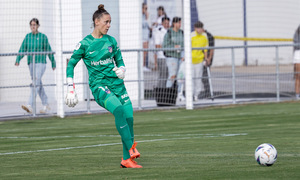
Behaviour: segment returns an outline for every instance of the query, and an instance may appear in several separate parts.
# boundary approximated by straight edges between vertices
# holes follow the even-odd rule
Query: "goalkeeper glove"
[[[114,70],[119,79],[124,79],[125,77],[126,68],[123,66],[118,67],[120,68],[117,67],[113,68],[113,72]]]
[[[67,94],[65,100],[66,105],[70,106],[68,107],[74,107],[77,103],[78,105],[78,99],[77,95],[75,91],[75,86],[73,82],[73,79],[71,78],[67,78],[67,83],[68,85],[67,90]]]

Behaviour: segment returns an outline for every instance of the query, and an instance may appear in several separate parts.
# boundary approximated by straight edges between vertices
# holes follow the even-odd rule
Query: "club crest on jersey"
[[[111,92],[107,87],[108,86],[103,87],[99,86],[101,87],[97,87],[99,88],[106,92],[108,94],[112,93]]]
[[[78,43],[75,48],[75,50],[78,50],[80,48],[81,44],[82,43]]]
[[[108,50],[111,54],[113,50],[111,46],[109,46],[108,49]]]
[[[108,89],[107,89],[104,91],[108,94],[110,94],[112,92]]]
[[[105,91],[108,95],[109,94],[112,92],[107,88],[109,87],[105,86]]]

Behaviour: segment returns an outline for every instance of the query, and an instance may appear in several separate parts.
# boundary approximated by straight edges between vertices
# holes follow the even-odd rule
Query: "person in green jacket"
[[[111,25],[111,15],[104,9],[104,5],[100,4],[93,15],[94,28],[93,32],[78,43],[67,65],[67,84],[68,82],[67,94],[65,100],[67,106],[74,107],[78,102],[77,94],[76,94],[73,81],[74,73],[74,69],[77,63],[82,59],[88,71],[89,77],[89,85],[96,102],[101,106],[113,114],[115,118],[115,123],[117,130],[120,134],[123,146],[123,157],[121,161],[121,168],[143,168],[133,159],[140,157],[140,153],[137,151],[136,146],[137,142],[134,141],[133,120],[133,107],[123,81],[126,69],[120,50],[115,39],[107,33]]]
[[[163,48],[183,48],[184,46],[184,40],[183,31],[179,28],[181,28],[181,18],[179,17],[174,17],[172,21],[172,26],[168,30],[164,37],[163,44]],[[168,79],[166,85],[167,88],[172,87],[177,77],[178,70],[179,66],[184,59],[184,52],[179,50],[176,50],[172,51],[165,51],[164,54],[166,58],[166,62],[168,69]]]
[[[42,77],[46,69],[46,54],[40,55],[27,55],[27,62],[30,72],[32,82],[34,77],[33,72],[33,56],[35,61],[35,83],[36,87],[34,90],[33,84],[30,84],[31,92],[27,105],[21,105],[22,109],[23,109],[29,113],[32,113],[32,106],[37,94],[40,96],[43,105],[43,109],[39,113],[45,113],[50,110],[49,104],[48,103],[48,99],[43,86],[42,81]],[[39,21],[36,17],[30,20],[30,28],[32,32],[27,34],[24,39],[19,50],[19,53],[24,52],[42,52],[51,51],[51,47],[49,43],[48,39],[46,35],[38,31],[39,25],[40,27]],[[47,54],[52,64],[52,69],[55,70],[56,64],[53,54]],[[16,59],[15,66],[19,66],[20,62],[24,55],[19,55]],[[35,96],[34,98],[34,91],[35,89]]]

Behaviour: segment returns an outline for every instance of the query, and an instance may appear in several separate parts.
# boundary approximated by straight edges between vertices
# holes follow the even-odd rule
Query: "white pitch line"
[[[120,135],[98,135],[94,136],[48,136],[32,137],[16,137],[18,136],[14,137],[0,137],[0,139],[36,139],[34,138],[41,139],[46,138],[50,139],[55,138],[86,138],[101,137],[120,137]]]
[[[44,136],[30,137],[22,136],[4,137],[6,136],[0,137],[0,139],[48,139],[67,138],[88,138],[107,137],[120,137],[120,135],[96,135],[94,136]],[[158,137],[167,136],[176,137],[181,136],[179,137],[188,136],[194,136],[213,137],[223,137],[241,135],[247,135],[247,133],[241,133],[237,134],[170,134],[172,135],[153,134],[135,135],[135,137]]]
[[[85,146],[71,147],[62,148],[48,149],[43,150],[27,151],[11,152],[4,153],[0,153],[0,155],[7,155],[22,154],[29,153],[46,152],[55,151],[66,150],[77,149],[81,149],[97,147],[107,146],[118,145],[122,144],[121,142],[119,143],[102,144],[94,145]],[[163,139],[148,140],[140,141],[136,141],[139,142],[149,142],[162,141],[173,140],[186,139],[190,139],[194,137],[187,137],[185,138],[179,138]]]
[[[86,146],[70,147],[63,148],[49,149],[42,150],[28,151],[24,151],[14,152],[0,153],[0,155],[8,155],[21,154],[30,153],[43,152],[56,151],[63,150],[78,149],[87,148],[98,147],[105,146],[118,145],[123,143],[112,143],[110,144],[104,144],[92,145]]]
[[[27,151],[12,152],[0,153],[0,156],[5,155],[23,154],[30,153],[46,152],[57,151],[64,150],[79,149],[90,148],[97,147],[110,146],[115,145],[119,145],[123,143],[111,143],[109,144],[105,144],[91,145],[87,146],[69,147],[63,148],[47,149],[43,150]],[[196,136],[192,137],[186,137],[178,138],[160,139],[147,140],[137,141],[138,142],[142,143],[145,142],[153,142],[160,141],[177,140],[189,139],[196,138],[201,138],[201,136]],[[218,136],[204,136],[207,137],[223,137],[234,136],[247,135],[247,133],[243,133],[241,134],[222,134]]]
[[[0,137],[0,139],[45,139],[62,138],[89,138],[106,137],[118,137],[119,139],[120,135],[95,135],[93,136],[39,136],[33,137],[35,136],[30,137],[24,136],[12,136],[4,137],[6,136]],[[144,135],[135,135],[135,137],[141,136],[144,137],[160,137],[165,135],[159,134],[146,134]]]

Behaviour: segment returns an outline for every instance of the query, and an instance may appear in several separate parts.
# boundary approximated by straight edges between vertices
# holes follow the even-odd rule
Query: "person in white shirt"
[[[159,6],[157,9],[157,17],[158,15],[156,22],[155,22],[151,25],[154,26],[154,27],[162,25],[162,18],[167,17],[167,15],[165,11],[163,6]]]
[[[147,5],[148,4],[144,3],[142,5],[142,35],[143,45],[143,49],[148,49],[149,47],[150,34],[151,28],[149,22],[149,14],[147,10]],[[148,51],[144,51],[143,54],[143,70],[147,72],[151,72],[151,71],[148,67],[148,60],[149,56],[148,55]]]
[[[157,87],[162,87],[162,88],[166,87],[166,82],[168,78],[168,69],[166,63],[166,58],[164,55],[163,51],[156,51],[157,66],[159,74]],[[154,34],[154,39],[155,47],[158,48],[162,48],[162,46],[164,38],[165,35],[170,26],[170,19],[167,17],[163,17],[162,20],[162,25],[160,25],[155,29]]]

